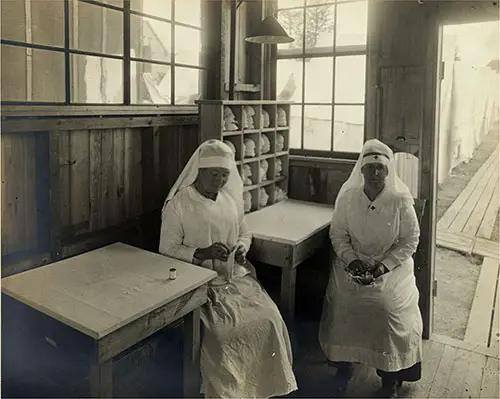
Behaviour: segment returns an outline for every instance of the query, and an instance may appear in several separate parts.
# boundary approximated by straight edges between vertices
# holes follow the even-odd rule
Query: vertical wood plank
[[[35,148],[36,170],[36,209],[38,244],[38,251],[48,252],[50,249],[50,236],[46,233],[50,231],[51,219],[50,188],[50,148],[49,133],[45,132],[35,134]]]
[[[180,172],[179,166],[181,162],[180,160],[181,156],[180,151],[180,135],[175,132],[171,127],[165,127],[160,129],[160,144],[161,152],[164,156],[161,161],[161,180],[164,185],[162,188],[162,198],[165,198],[178,176]]]
[[[114,129],[113,134],[113,149],[114,153],[113,157],[114,161],[114,195],[116,199],[116,205],[115,203],[116,211],[114,224],[118,224],[124,222],[125,218],[124,184],[125,176],[125,172],[124,149],[125,151],[124,129]]]
[[[90,230],[95,231],[102,227],[101,217],[102,207],[102,131],[98,130],[94,130],[90,132],[89,152],[90,168],[89,186],[90,202]]]
[[[102,143],[101,152],[102,156],[101,160],[102,176],[102,182],[101,213],[101,225],[103,228],[110,227],[113,223],[115,209],[115,205],[113,195],[114,156],[113,145],[113,129],[107,129],[102,131]]]
[[[70,177],[72,160],[70,146],[70,131],[60,131],[59,138],[60,136],[59,145],[59,162],[60,168],[59,177],[60,191],[61,195],[60,202],[60,218],[61,228],[68,228],[71,224],[70,215],[71,211],[70,202],[71,193],[70,188]]]
[[[51,260],[54,261],[60,259],[62,255],[61,218],[61,211],[60,213],[62,195],[61,195],[60,166],[60,156],[59,152],[60,148],[60,131],[49,132],[49,143],[50,153],[49,157],[50,173],[50,199],[51,209],[50,238]]]
[[[79,232],[88,232],[90,225],[90,186],[90,138],[91,134],[89,130],[76,130],[71,132],[70,140],[72,165],[70,179],[71,225]]]
[[[24,179],[24,196],[25,225],[24,223],[25,249],[28,251],[35,250],[38,246],[38,232],[37,227],[38,223],[37,218],[37,199],[36,192],[37,188],[36,183],[36,144],[35,137],[37,133],[29,133],[24,138]]]
[[[124,185],[125,191],[125,207],[127,218],[133,218],[139,215],[142,210],[142,141],[142,133],[140,129],[131,129],[127,128],[125,131],[125,161],[126,177]]]
[[[1,134],[2,148],[2,255],[19,251],[24,249],[24,212],[23,205],[21,201],[23,184],[21,172],[22,172],[22,151],[23,139],[21,135],[7,135]]]
[[[158,160],[157,150],[155,148],[158,131],[158,127],[151,127],[153,128],[143,129],[142,134],[142,156],[143,160],[142,167],[142,191],[144,200],[143,203],[144,210],[147,212],[152,210],[155,205],[155,196],[158,196],[159,179],[157,181],[157,176],[159,173],[159,166],[155,165]]]

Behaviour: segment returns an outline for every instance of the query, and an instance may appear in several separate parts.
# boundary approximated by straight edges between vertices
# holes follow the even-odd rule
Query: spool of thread
[[[176,279],[176,269],[174,268],[170,268],[169,273],[169,278],[172,280]]]

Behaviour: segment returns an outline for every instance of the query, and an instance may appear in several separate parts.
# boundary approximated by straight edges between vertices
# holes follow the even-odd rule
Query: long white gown
[[[384,191],[372,203],[365,195],[362,188],[353,188],[340,198],[334,211],[330,231],[330,236],[336,255],[332,268],[326,293],[319,335],[322,350],[330,361],[358,362],[388,372],[393,372],[408,368],[421,361],[422,320],[418,305],[419,294],[415,282],[412,256],[418,244],[419,236],[418,221],[411,201]],[[359,258],[373,264],[381,260],[391,271],[375,280],[374,285],[364,286],[351,281],[344,269],[353,260]]]
[[[202,319],[204,330],[201,354],[202,391],[206,397],[249,398],[265,398],[284,395],[296,390],[297,386],[292,367],[292,354],[288,331],[276,305],[245,267],[235,264],[233,278],[229,284],[226,279],[227,263],[218,261],[205,261],[201,266],[213,269],[220,275],[209,287],[209,301],[202,309]],[[239,218],[235,200],[222,190],[215,201],[205,198],[190,186],[179,191],[167,205],[163,213],[159,253],[192,263],[195,248],[211,246],[214,242],[221,242],[231,246],[242,244],[248,249],[251,243],[251,235],[243,219]]]

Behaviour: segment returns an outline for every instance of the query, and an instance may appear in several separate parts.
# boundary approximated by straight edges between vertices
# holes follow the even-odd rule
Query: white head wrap
[[[180,190],[193,184],[196,180],[199,168],[227,168],[230,172],[227,184],[220,190],[228,193],[236,202],[240,215],[244,214],[243,203],[243,183],[238,172],[232,149],[221,141],[213,139],[202,143],[193,154],[169,192],[164,204],[163,209],[164,211],[167,204],[175,195]]]
[[[351,174],[347,181],[342,186],[337,197],[337,202],[345,193],[354,188],[359,188],[364,186],[364,178],[361,170],[363,166],[369,163],[380,163],[386,165],[388,169],[388,173],[385,184],[385,190],[386,190],[413,201],[413,197],[408,188],[396,174],[393,151],[387,145],[376,139],[365,141],[363,148]]]

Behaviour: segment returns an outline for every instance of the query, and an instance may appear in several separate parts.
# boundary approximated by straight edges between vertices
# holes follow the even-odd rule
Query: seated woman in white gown
[[[234,152],[220,140],[209,140],[200,145],[189,161],[168,195],[163,208],[159,250],[162,254],[218,271],[218,277],[210,283],[208,294],[209,299],[201,314],[204,330],[201,353],[202,393],[207,397],[242,398],[265,398],[284,395],[298,389],[292,367],[292,354],[288,331],[277,307],[251,273],[252,267],[244,257],[251,244],[251,235],[244,220],[243,201],[243,185],[234,160]]]
[[[396,397],[398,387],[404,381],[416,381],[421,377],[422,335],[422,320],[418,305],[419,295],[415,281],[412,255],[416,250],[419,239],[419,228],[412,197],[406,185],[396,176],[393,153],[388,146],[377,140],[369,140],[365,144],[349,179],[342,187],[337,198],[330,229],[331,241],[336,254],[326,292],[319,336],[320,344],[327,358],[338,365],[336,380],[337,395],[344,393],[352,373],[351,362],[359,363],[376,368],[382,380],[381,396]]]

